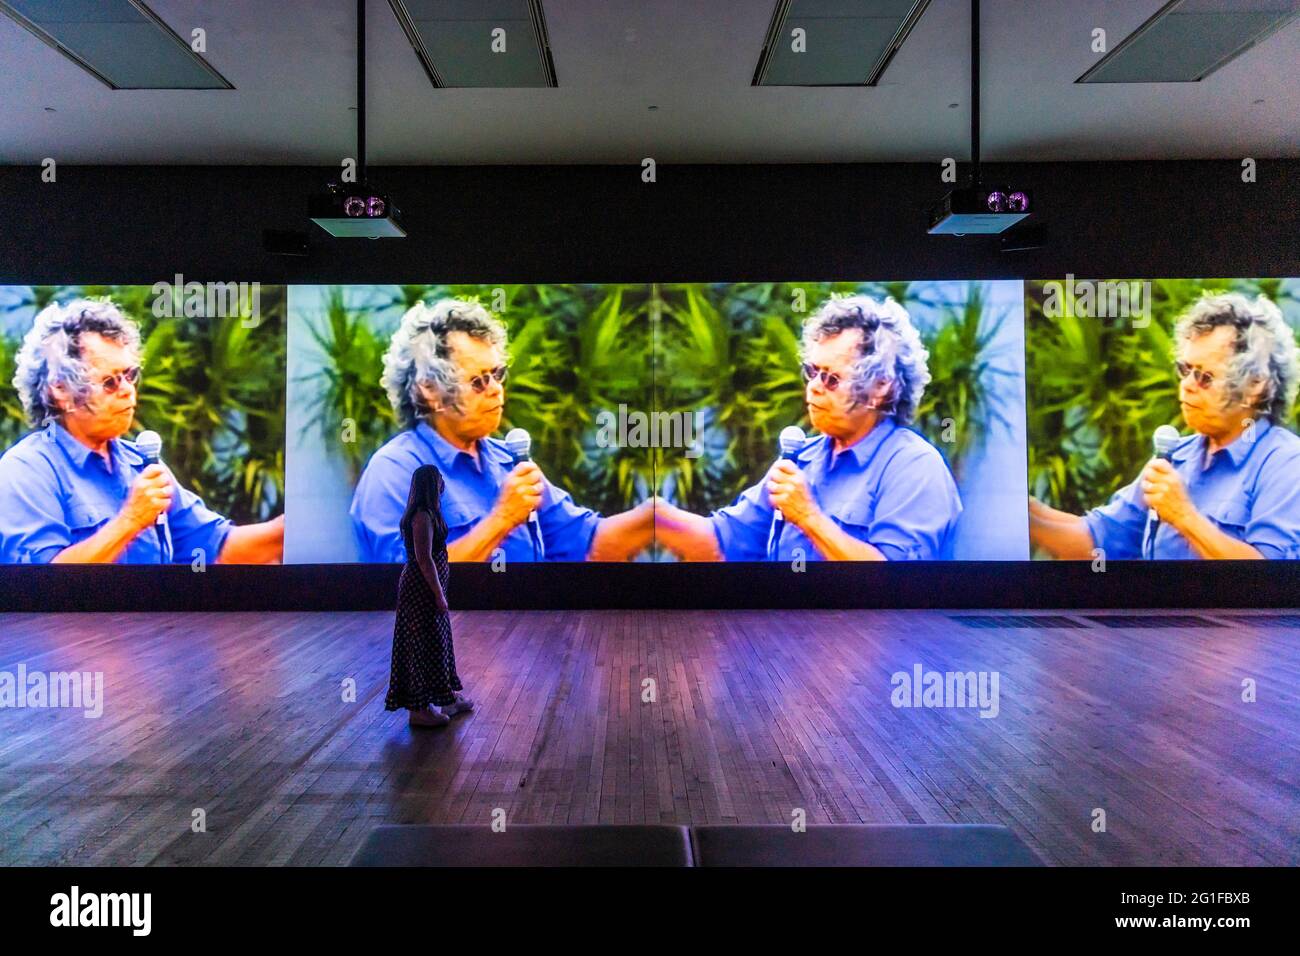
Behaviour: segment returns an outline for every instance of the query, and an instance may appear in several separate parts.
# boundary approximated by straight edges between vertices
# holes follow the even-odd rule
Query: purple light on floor
[[[1029,202],[1027,194],[1020,191],[1016,191],[1009,194],[1007,198],[1008,205],[1008,209],[1013,212],[1026,212],[1028,208]]]
[[[366,205],[366,209],[368,217],[377,218],[381,217],[385,214],[386,208],[386,204],[381,197],[371,196]]]
[[[986,202],[987,209],[992,212],[1002,212],[1004,209],[1005,197],[1003,193],[999,191],[992,191],[987,195]]]
[[[344,203],[343,207],[345,214],[350,217],[363,217],[366,213],[366,203],[363,198],[356,196],[348,196]]]

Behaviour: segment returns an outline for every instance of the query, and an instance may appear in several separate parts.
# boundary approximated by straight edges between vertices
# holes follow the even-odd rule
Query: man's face
[[[444,396],[425,394],[430,406],[442,410],[435,413],[436,417],[457,436],[466,441],[473,441],[490,435],[499,427],[502,416],[505,397],[504,385],[488,374],[506,363],[501,349],[486,341],[475,338],[464,332],[456,331],[449,334],[447,340],[451,360],[457,370],[459,385],[459,408],[452,405]],[[476,391],[470,380],[480,376],[487,382],[482,391]]]
[[[1189,369],[1182,377],[1179,388],[1181,409],[1187,425],[1197,432],[1212,437],[1229,436],[1239,429],[1245,419],[1254,417],[1252,410],[1230,396],[1228,386],[1228,367],[1234,353],[1235,329],[1223,326],[1183,342],[1178,352],[1178,361]],[[1200,383],[1207,374],[1212,378],[1207,385]]]
[[[848,439],[863,431],[874,412],[869,403],[854,404],[851,383],[853,365],[861,354],[863,335],[862,329],[849,329],[815,343],[806,349],[804,361],[817,369],[837,376],[839,381],[835,389],[828,388],[821,375],[817,376],[806,383],[805,396],[811,424],[814,429],[833,438]]]
[[[95,333],[85,333],[80,337],[81,360],[86,368],[90,391],[83,404],[77,405],[70,394],[61,385],[54,388],[56,402],[64,411],[64,425],[71,430],[79,432],[97,443],[120,437],[130,429],[137,401],[136,384],[131,380],[133,372],[139,367],[139,356],[129,347]]]

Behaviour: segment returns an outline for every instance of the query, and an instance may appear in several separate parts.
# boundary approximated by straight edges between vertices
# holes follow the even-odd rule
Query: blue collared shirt
[[[503,442],[492,438],[479,439],[477,458],[451,445],[425,421],[389,440],[371,457],[356,487],[350,510],[361,562],[402,562],[406,560],[399,524],[406,505],[413,471],[422,464],[437,466],[445,481],[441,505],[450,543],[467,534],[492,508],[515,461]],[[591,510],[576,506],[570,494],[544,480],[543,498],[536,512],[542,548],[536,557],[557,561],[584,561],[602,516]],[[507,561],[535,561],[533,541],[526,521],[515,527],[500,543]]]
[[[1184,438],[1169,456],[1182,481],[1196,510],[1215,523],[1221,531],[1256,548],[1267,559],[1300,559],[1300,437],[1263,419],[1255,424],[1253,441],[1248,432],[1206,460],[1206,437],[1197,434]],[[1109,559],[1136,559],[1148,556],[1158,559],[1194,559],[1199,557],[1187,539],[1164,521],[1158,525],[1153,540],[1147,542],[1149,509],[1143,496],[1140,477],[1114,494],[1105,506],[1093,509],[1083,517],[1095,543]]]
[[[962,508],[955,482],[941,454],[924,437],[886,417],[853,446],[835,454],[830,436],[815,436],[795,455],[818,506],[846,533],[879,549],[888,560],[922,560],[946,557],[950,538]],[[775,513],[763,479],[743,492],[732,504],[710,515],[721,551],[727,560],[794,560],[797,548],[808,561],[822,558],[807,535],[789,521],[784,521],[773,553],[768,551]]]
[[[109,440],[109,461],[73,437],[61,424],[53,423],[24,437],[0,457],[0,563],[47,563],[67,547],[84,541],[104,526],[126,503],[133,483],[147,465],[133,442],[120,439]],[[206,507],[199,496],[176,485],[165,523],[144,529],[129,544],[116,563],[137,564],[190,563],[195,549],[202,549],[207,561],[216,561],[233,522]]]

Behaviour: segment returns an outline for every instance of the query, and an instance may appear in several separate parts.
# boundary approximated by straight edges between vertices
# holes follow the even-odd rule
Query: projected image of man
[[[110,301],[79,299],[63,307],[56,303],[39,312],[19,351],[13,381],[30,424],[35,428],[0,457],[0,563],[191,563],[198,548],[207,560],[228,563],[275,563],[283,554],[283,518],[242,526],[206,507],[200,496],[181,486],[164,463],[148,461],[136,444],[123,437],[133,425],[141,367],[139,328]]]
[[[944,557],[962,507],[956,485],[942,454],[910,426],[929,380],[928,355],[906,311],[891,298],[881,302],[866,296],[833,297],[805,321],[802,334],[805,399],[810,423],[820,434],[806,440],[792,457],[778,460],[761,480],[743,492],[734,503],[707,516],[694,515],[665,502],[657,502],[655,517],[657,541],[687,560],[792,560],[801,555],[810,560],[924,560]]]
[[[1296,340],[1277,306],[1262,296],[1252,301],[1237,293],[1204,296],[1175,325],[1175,363],[1182,416],[1190,431],[1163,457],[1152,458],[1134,481],[1114,494],[1106,504],[1078,517],[1030,500],[1030,530],[1032,543],[1057,558],[1090,559],[1098,547],[1110,559],[1280,559],[1300,559],[1300,438],[1285,427],[1296,397],[1298,376]]]
[[[575,503],[572,495],[549,482],[536,462],[524,460],[502,440],[491,437],[501,424],[506,401],[507,339],[505,327],[479,304],[444,298],[430,306],[420,302],[406,312],[384,358],[383,384],[403,430],[380,448],[367,463],[354,492],[350,512],[361,562],[394,562],[406,559],[399,526],[413,472],[422,464],[437,466],[445,482],[442,505],[448,528],[448,554],[451,561],[488,561],[499,551],[507,561],[627,560],[651,542],[651,501],[618,515],[602,516]]]

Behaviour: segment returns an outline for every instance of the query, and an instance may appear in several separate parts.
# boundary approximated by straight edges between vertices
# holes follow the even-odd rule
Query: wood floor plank
[[[814,822],[1004,823],[1052,863],[1115,865],[1300,865],[1300,630],[1205,616],[1213,627],[1110,628],[1068,611],[1084,628],[972,629],[945,613],[920,611],[678,611],[454,612],[459,670],[478,707],[442,730],[411,731],[403,713],[383,710],[393,618],[384,613],[0,614],[0,672],[102,671],[106,701],[98,720],[64,708],[0,708],[0,864],[342,865],[378,822],[488,823],[500,808],[509,823],[789,823],[798,809]],[[997,671],[1000,684],[998,716],[985,719],[972,709],[893,707],[891,676],[919,665],[927,671]],[[1107,812],[1107,833],[1093,833],[1090,814],[1099,806]],[[207,833],[191,832],[191,811],[207,811]],[[1258,700],[1241,700],[1245,678],[1257,681]],[[356,700],[343,700],[343,681],[355,682]],[[646,679],[654,680],[655,700],[642,700]]]

